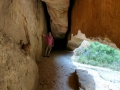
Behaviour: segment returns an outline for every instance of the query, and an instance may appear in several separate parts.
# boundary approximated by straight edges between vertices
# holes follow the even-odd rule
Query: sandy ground
[[[37,90],[79,90],[77,82],[78,81],[76,76],[75,73],[75,69],[79,69],[88,70],[93,70],[99,73],[100,77],[105,80],[112,85],[116,88],[118,89],[112,89],[115,90],[120,90],[120,72],[112,71],[111,70],[97,67],[90,66],[76,63],[71,61],[71,57],[73,54],[73,52],[68,51],[64,51],[60,50],[62,51],[54,51],[52,52],[50,57],[49,58],[47,57],[42,57],[39,62],[38,64],[39,68],[39,72],[40,76],[39,85]]]
[[[73,53],[69,51],[64,51],[60,50],[62,51],[54,51],[52,52],[50,57],[49,58],[47,57],[43,57],[41,58],[39,63],[38,64],[40,71],[39,69],[40,78],[39,82],[39,86],[37,90],[79,90],[78,86],[77,85],[77,79],[75,74],[75,70],[76,68],[71,61],[71,57]]]

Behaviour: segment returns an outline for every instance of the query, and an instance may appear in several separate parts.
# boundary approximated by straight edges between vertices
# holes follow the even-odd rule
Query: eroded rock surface
[[[107,36],[103,37],[98,36],[100,37],[93,37],[87,38],[85,34],[80,31],[82,30],[79,30],[77,35],[75,35],[71,34],[71,39],[68,41],[67,46],[68,49],[73,50],[79,47],[84,41],[85,40],[90,42],[87,42],[87,43],[96,41],[110,46],[114,48],[119,49],[114,42],[111,41]],[[84,44],[83,45],[84,47]]]
[[[101,78],[100,77],[98,73],[94,71],[91,70],[89,73],[87,70],[78,69],[77,68],[76,73],[78,77],[78,79],[79,87],[83,89],[84,90],[118,90],[114,88],[113,88],[110,86],[108,85],[110,84]]]
[[[31,57],[37,60],[39,60],[40,57],[42,52],[42,42],[41,35],[44,29],[44,33],[46,30],[46,22],[43,8],[41,0],[0,0],[0,30],[1,30],[9,36],[18,44],[29,53]]]
[[[35,90],[36,86],[37,88],[38,76],[38,68],[34,60],[29,57],[29,56],[24,53],[24,52],[25,51],[21,52],[21,49],[19,49],[18,45],[15,44],[12,39],[11,39],[7,37],[2,33],[0,31],[0,90]]]
[[[119,77],[120,72],[118,71],[114,71],[110,69],[98,67],[89,65],[82,64],[75,62],[72,63],[76,66],[76,69],[77,67],[76,73],[79,78],[78,77],[79,81],[79,87],[80,87],[83,88],[80,90],[84,90],[84,89],[84,87],[86,88],[88,89],[85,89],[86,90],[90,89],[90,87],[89,89],[90,85],[94,85],[92,87],[94,86],[96,88],[91,90],[120,90],[120,75]],[[88,83],[88,86],[87,86],[83,83]],[[81,87],[81,83],[82,85],[83,87],[82,87]],[[89,84],[90,82],[91,84]]]
[[[68,42],[67,44],[67,48],[73,50],[77,48],[81,45],[84,40],[90,41],[91,40],[87,38],[85,34],[84,34],[79,30],[77,35],[75,35],[71,34],[71,38]]]
[[[81,29],[83,34],[84,32],[86,36],[89,37],[97,37],[101,36],[103,37],[107,35],[109,39],[113,41],[117,46],[118,47],[120,48],[120,41],[119,43],[120,39],[119,37],[120,31],[120,24],[119,26],[120,20],[120,0],[115,0],[117,1],[111,0],[88,0],[90,1],[86,0],[75,0],[75,3],[73,7],[72,14],[71,30],[71,34],[77,34],[78,30]]]
[[[52,32],[54,37],[59,38],[64,38],[66,33],[68,29],[68,14],[69,0],[41,0],[46,3],[49,15],[50,15],[51,30]]]

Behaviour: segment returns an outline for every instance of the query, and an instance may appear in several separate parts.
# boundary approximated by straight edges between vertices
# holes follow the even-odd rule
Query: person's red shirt
[[[46,39],[46,44],[50,46],[53,46],[54,40],[52,36],[46,36],[48,35],[44,36]]]

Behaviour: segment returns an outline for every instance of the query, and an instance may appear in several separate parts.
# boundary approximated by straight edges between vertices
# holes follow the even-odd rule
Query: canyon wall
[[[120,32],[120,24],[119,26],[120,22],[120,0],[75,0],[75,4],[74,4],[72,13],[71,30],[71,34],[77,34],[79,29],[80,29],[82,33],[83,33],[88,37],[95,37],[102,36],[102,37],[106,36],[110,39],[120,48],[120,36],[119,38]]]
[[[68,29],[68,15],[69,1],[71,0],[41,0],[46,3],[48,12],[50,16],[50,20],[51,28],[52,33],[55,38],[65,38],[66,33]]]
[[[42,54],[42,36],[41,38],[42,33],[47,31],[46,22],[43,7],[41,0],[1,0],[0,3],[0,30],[7,34],[10,37],[23,49],[27,51],[28,55],[29,53],[31,57],[36,60],[40,60],[39,59]]]
[[[37,84],[38,86],[38,77],[39,79],[38,72],[38,68],[36,63],[35,60],[38,61],[42,55],[42,33],[46,33],[47,31],[46,19],[45,18],[43,6],[41,0],[0,0],[0,90],[36,90]]]
[[[36,88],[38,84],[38,77],[39,79],[38,72],[38,68],[36,63],[34,59],[33,59],[28,55],[26,54],[24,50],[21,50],[17,44],[10,38],[4,34],[0,31],[0,90],[36,90]]]

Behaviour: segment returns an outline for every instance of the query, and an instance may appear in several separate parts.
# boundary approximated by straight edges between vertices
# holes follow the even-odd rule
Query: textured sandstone
[[[21,45],[21,47],[27,51],[33,59],[39,60],[40,57],[42,52],[42,42],[41,35],[44,29],[44,32],[46,32],[46,22],[42,4],[41,0],[1,0],[0,3],[0,30],[1,30],[13,39],[16,43]]]
[[[115,43],[116,43],[116,45],[120,47],[120,41],[119,43],[120,39],[119,37],[120,33],[120,24],[119,26],[120,22],[120,0],[75,0],[75,3],[73,7],[72,16],[71,33],[75,35],[75,33],[76,35],[79,29],[82,31],[83,34],[84,32],[87,37],[95,37],[102,36],[102,37],[106,36]]]
[[[29,57],[29,56],[24,53],[24,51],[21,52],[21,51],[18,46],[14,41],[13,43],[13,40],[5,36],[7,35],[3,34],[0,31],[0,90],[35,90],[38,80],[38,68],[34,60]]]
[[[91,41],[87,38],[86,38],[85,34],[81,33],[81,31],[79,30],[77,35],[73,36],[73,34],[71,34],[71,40],[68,41],[67,46],[68,49],[73,50],[77,48],[81,45],[84,40]]]
[[[114,88],[110,86],[109,87],[109,83],[100,77],[98,73],[92,70],[89,72],[85,70],[79,69],[77,69],[76,72],[78,79],[79,87],[83,89],[84,90],[118,90]]]
[[[64,38],[66,33],[68,29],[68,14],[69,0],[41,0],[46,3],[49,15],[50,15],[51,30],[52,32],[54,37],[57,38]]]
[[[116,45],[116,44],[111,41],[108,37],[94,37],[96,38],[92,37],[88,38],[84,35],[86,34],[81,33],[81,31],[79,30],[77,35],[73,36],[73,33],[71,36],[71,40],[68,41],[67,46],[68,49],[73,50],[81,46],[83,42],[87,40],[88,41],[90,41],[86,43],[88,43],[93,41],[97,41],[110,46],[114,48],[119,49]],[[84,44],[83,45],[84,47]]]

